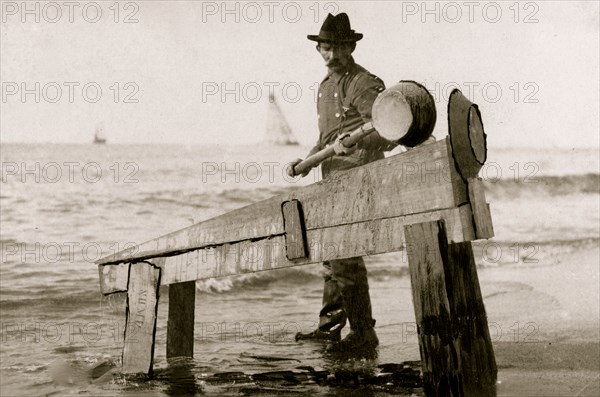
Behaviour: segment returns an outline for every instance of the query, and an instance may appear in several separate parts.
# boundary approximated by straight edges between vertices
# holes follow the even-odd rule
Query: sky
[[[209,1],[110,1],[86,2],[39,2],[1,1],[0,74],[2,85],[0,117],[0,142],[67,143],[91,143],[96,126],[102,123],[109,143],[244,144],[260,143],[264,139],[269,91],[273,91],[297,139],[307,146],[315,142],[318,135],[315,92],[327,69],[307,34],[317,34],[327,13],[347,12],[354,30],[364,34],[354,54],[355,61],[384,80],[388,87],[401,80],[414,80],[425,84],[436,100],[438,120],[434,134],[439,139],[447,135],[446,109],[448,96],[455,86],[480,107],[490,147],[599,147],[599,47],[599,1],[489,2],[354,1],[350,2],[278,1],[235,2]]]

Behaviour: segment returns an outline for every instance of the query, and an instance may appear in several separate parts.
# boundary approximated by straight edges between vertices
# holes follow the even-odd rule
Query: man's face
[[[352,52],[354,47],[352,43],[330,43],[320,42],[317,47],[319,52],[323,58],[327,67],[334,72],[340,72],[345,69],[350,61]]]

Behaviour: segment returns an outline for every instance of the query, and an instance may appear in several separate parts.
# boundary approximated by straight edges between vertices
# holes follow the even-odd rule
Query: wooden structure
[[[408,255],[426,395],[483,396],[495,395],[496,367],[470,241],[493,237],[491,218],[482,183],[477,174],[485,160],[485,136],[477,107],[456,90],[451,95],[448,107],[450,136],[443,140],[417,147],[404,153],[336,174],[331,177],[293,192],[262,201],[144,243],[130,250],[120,252],[98,261],[102,294],[127,292],[127,302],[123,373],[151,373],[152,368],[159,285],[169,285],[169,311],[167,339],[167,357],[193,356],[195,280],[316,263],[326,260],[406,250]]]

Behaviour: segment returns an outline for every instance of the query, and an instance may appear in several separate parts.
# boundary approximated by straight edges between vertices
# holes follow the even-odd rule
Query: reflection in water
[[[164,382],[166,387],[164,391],[168,396],[193,396],[202,392],[202,388],[197,384],[194,372],[194,363],[192,358],[179,357],[179,358],[170,359],[168,362],[168,367],[166,368],[156,375],[157,380]]]

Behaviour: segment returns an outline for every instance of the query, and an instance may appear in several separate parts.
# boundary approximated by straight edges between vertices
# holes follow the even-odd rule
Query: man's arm
[[[372,117],[372,110],[373,104],[378,95],[386,88],[383,81],[375,76],[364,73],[357,79],[352,91],[356,93],[351,100],[351,104],[359,113],[365,123],[371,121]],[[377,131],[375,131],[364,138],[356,146],[360,148],[381,151],[392,151],[398,144],[381,137]]]
[[[310,150],[306,157],[307,158],[316,153],[323,149],[322,148],[320,144],[320,141],[318,141],[316,145]]]

